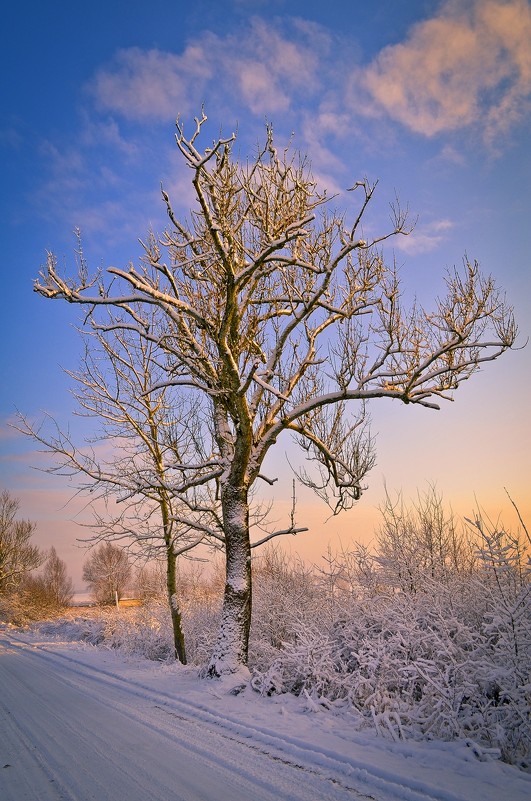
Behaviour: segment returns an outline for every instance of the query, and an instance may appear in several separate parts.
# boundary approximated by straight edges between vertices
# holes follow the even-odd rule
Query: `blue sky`
[[[504,286],[520,325],[520,345],[531,335],[531,5],[524,0],[386,0],[364,1],[234,0],[227,2],[93,2],[81,5],[55,0],[29,2],[3,10],[0,126],[2,267],[1,320],[0,483],[20,498],[22,513],[38,522],[39,542],[45,547],[54,544],[71,566],[78,585],[82,555],[74,544],[80,533],[74,522],[80,500],[64,504],[73,491],[66,481],[31,470],[43,460],[9,426],[17,409],[37,420],[44,410],[81,432],[64,368],[76,369],[81,348],[75,309],[35,296],[31,287],[48,248],[73,271],[74,228],[80,227],[91,266],[123,265],[139,256],[138,238],[165,225],[160,183],[169,191],[179,213],[185,214],[191,197],[190,184],[174,143],[174,121],[178,113],[188,127],[204,103],[212,137],[238,129],[238,149],[245,158],[263,136],[265,120],[271,122],[278,140],[308,152],[317,181],[338,194],[334,204],[348,213],[351,196],[344,191],[362,176],[379,180],[378,195],[367,224],[379,233],[388,225],[388,204],[397,194],[419,220],[411,237],[390,244],[386,254],[400,265],[407,296],[417,295],[427,305],[443,288],[443,269],[460,264],[465,253]],[[343,541],[370,536],[385,486],[409,497],[434,482],[459,514],[471,513],[475,502],[511,521],[504,486],[530,521],[531,431],[529,408],[531,350],[529,346],[485,367],[438,412],[375,403],[372,412],[379,456],[362,502],[340,520],[323,523],[327,512],[303,495],[299,516],[301,524],[311,521],[312,532],[290,545],[314,559],[340,534]],[[282,445],[277,453],[279,472],[284,459]]]

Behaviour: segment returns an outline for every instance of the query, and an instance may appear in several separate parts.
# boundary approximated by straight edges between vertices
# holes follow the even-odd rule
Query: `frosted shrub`
[[[472,523],[481,535],[481,546],[479,554],[487,596],[487,608],[484,619],[485,653],[481,675],[484,691],[490,702],[484,710],[487,732],[493,741],[501,750],[503,757],[508,761],[520,760],[530,766],[531,760],[531,604],[530,561],[520,535],[514,535],[498,529],[480,519]],[[525,533],[529,541],[529,535],[524,526]]]
[[[328,560],[329,572],[319,586],[314,580],[310,614],[296,609],[283,617],[283,647],[270,649],[270,662],[263,661],[266,651],[262,646],[262,661],[255,664],[252,686],[262,693],[291,692],[306,698],[312,708],[347,709],[359,719],[394,737],[470,738],[506,760],[528,768],[531,761],[531,592],[528,557],[520,539],[477,521],[474,561],[470,550],[472,540],[456,535],[455,526],[446,541],[442,535],[443,516],[439,516],[437,560],[431,558],[434,549],[411,545],[403,553],[396,547],[394,564],[388,557],[393,544],[393,531],[403,537],[404,528],[386,526],[385,557],[378,553],[372,558],[358,551],[345,560]],[[455,555],[458,544],[467,557],[464,567],[447,559],[447,549]],[[433,529],[424,513],[421,545]],[[412,517],[407,517],[409,536],[416,536]],[[421,560],[418,553],[429,555]]]
[[[399,595],[366,599],[353,605],[349,615],[333,624],[325,631],[316,626],[302,625],[295,642],[286,644],[269,669],[255,674],[253,686],[263,692],[285,691],[308,695],[316,702],[328,707],[345,707],[373,722],[378,730],[386,729],[394,736],[403,736],[403,726],[437,736],[452,737],[459,733],[458,713],[463,699],[470,690],[463,665],[464,657],[474,639],[470,630],[455,619],[445,620],[438,609],[432,613],[427,606],[427,600]]]
[[[105,638],[106,620],[102,613],[96,617],[77,617],[73,619],[60,618],[42,622],[36,625],[35,628],[44,635],[51,638],[74,642],[80,641],[92,645],[99,645],[104,642]]]
[[[252,667],[261,668],[271,664],[285,643],[295,641],[303,619],[308,622],[319,620],[322,627],[325,608],[313,571],[300,560],[292,558],[280,549],[269,546],[263,550],[254,564],[253,619],[251,634],[250,662]]]
[[[105,645],[110,648],[119,649],[126,654],[142,656],[148,659],[158,661],[174,660],[174,649],[172,637],[171,623],[167,605],[154,601],[143,607],[133,610],[125,616],[119,614],[109,621],[105,633]]]
[[[223,565],[221,560],[214,558],[209,567],[209,571],[206,575],[203,566],[200,562],[188,562],[183,565],[178,563],[178,580],[180,607],[187,654],[188,664],[203,666],[210,656],[217,636],[221,611],[224,581]]]
[[[105,627],[104,646],[119,649],[125,653],[157,661],[173,661],[174,652],[171,623],[167,602],[163,599],[151,601],[143,607],[130,611],[125,615],[115,614]],[[198,602],[188,608],[188,604],[183,606],[183,627],[185,634],[188,659],[188,664],[201,665],[208,659],[217,631],[219,616],[219,606],[204,597],[202,602]]]
[[[183,606],[183,627],[187,649],[188,663],[200,666],[205,664],[209,658],[217,636],[221,611],[221,598],[215,599],[205,597],[196,604]]]

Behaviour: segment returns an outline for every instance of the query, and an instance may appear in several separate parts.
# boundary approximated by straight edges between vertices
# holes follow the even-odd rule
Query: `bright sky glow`
[[[0,127],[2,186],[0,209],[3,248],[1,305],[0,484],[21,499],[23,515],[38,521],[38,542],[68,560],[79,588],[82,557],[74,542],[82,533],[71,520],[80,504],[63,505],[73,492],[66,481],[32,471],[43,459],[8,426],[17,409],[37,420],[45,409],[75,431],[83,426],[72,417],[73,402],[61,367],[76,369],[80,352],[76,310],[32,294],[32,283],[50,248],[73,273],[74,227],[80,227],[91,266],[124,265],[139,254],[138,238],[164,225],[161,180],[183,216],[191,201],[189,176],[180,162],[173,139],[175,117],[179,114],[189,129],[204,103],[212,137],[238,129],[238,148],[244,158],[263,136],[264,122],[271,121],[279,143],[290,140],[309,155],[317,181],[337,194],[336,206],[349,211],[348,187],[364,176],[380,181],[378,197],[367,224],[380,232],[387,227],[388,203],[397,195],[419,219],[413,234],[389,245],[387,255],[401,266],[404,288],[427,304],[442,288],[443,268],[459,265],[465,253],[503,286],[515,309],[522,346],[531,334],[531,5],[525,0],[375,0],[372,4],[355,0],[196,0],[195,4],[154,0],[149,5],[126,2],[76,4],[32,1],[3,10]],[[326,510],[304,494],[297,518],[312,531],[290,545],[315,559],[332,543],[370,536],[385,482],[391,492],[402,489],[407,498],[434,482],[459,514],[470,514],[476,500],[492,514],[512,524],[505,486],[530,522],[531,428],[528,399],[531,388],[531,350],[529,346],[487,366],[438,412],[381,402],[372,409],[374,433],[378,434],[378,464],[369,477],[370,488],[353,511],[324,525]],[[282,443],[271,468],[287,479]]]

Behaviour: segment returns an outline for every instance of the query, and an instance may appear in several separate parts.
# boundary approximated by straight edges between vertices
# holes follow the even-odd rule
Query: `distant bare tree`
[[[43,570],[37,575],[27,575],[23,582],[22,587],[26,605],[35,617],[40,617],[51,612],[56,612],[68,606],[73,599],[74,591],[72,579],[68,576],[66,563],[60,559],[54,547],[52,546],[47,557]]]
[[[89,556],[83,566],[83,579],[89,587],[96,601],[101,604],[113,604],[116,598],[120,600],[128,586],[131,578],[132,570],[130,562],[125,550],[108,542],[102,542]]]
[[[20,505],[18,499],[12,497],[8,491],[4,490],[0,494],[0,594],[6,594],[14,590],[26,574],[40,566],[46,558],[39,548],[31,543],[31,538],[36,528],[36,524],[28,520],[20,520],[16,518]]]
[[[197,203],[187,221],[177,219],[167,193],[162,191],[171,225],[160,241],[152,233],[144,245],[143,266],[113,267],[91,279],[82,261],[77,281],[61,277],[53,253],[34,288],[43,296],[82,305],[93,331],[131,332],[155,346],[164,375],[159,386],[169,386],[196,397],[203,416],[207,458],[200,463],[179,464],[170,491],[179,496],[195,487],[213,485],[220,504],[226,562],[224,605],[219,637],[207,671],[212,676],[234,672],[247,663],[252,591],[251,578],[250,495],[260,478],[272,482],[263,472],[265,458],[280,437],[290,433],[302,448],[310,466],[298,474],[336,513],[358,501],[374,457],[366,404],[381,398],[434,409],[484,363],[495,359],[515,343],[516,325],[492,279],[482,275],[476,263],[465,262],[463,272],[448,273],[446,294],[430,313],[419,306],[403,308],[397,271],[385,264],[379,243],[390,236],[408,233],[406,215],[397,203],[391,206],[392,220],[389,232],[368,239],[361,228],[376,188],[363,179],[352,187],[361,202],[351,224],[329,209],[329,199],[317,190],[306,159],[287,150],[279,154],[269,128],[265,143],[248,164],[233,159],[234,136],[217,140],[201,151],[197,142],[207,118],[203,115],[188,139],[180,121],[177,125],[177,147],[190,170]]]
[[[45,587],[53,603],[59,608],[68,606],[72,600],[74,593],[73,583],[71,578],[67,575],[67,565],[58,555],[54,547],[52,546],[43,570],[42,575]]]

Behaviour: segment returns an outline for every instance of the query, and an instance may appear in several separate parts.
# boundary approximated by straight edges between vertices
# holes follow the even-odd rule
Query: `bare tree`
[[[181,462],[203,462],[201,422],[193,400],[167,386],[156,387],[165,376],[157,362],[154,344],[132,331],[112,330],[87,333],[85,351],[79,371],[68,372],[75,384],[74,395],[78,403],[80,415],[97,419],[99,428],[81,447],[50,418],[50,426],[34,426],[20,414],[18,429],[36,440],[57,458],[47,472],[79,477],[78,490],[103,501],[104,505],[93,505],[94,519],[88,541],[119,541],[135,558],[163,560],[166,567],[166,589],[173,630],[176,657],[186,665],[186,652],[181,617],[176,566],[178,556],[188,553],[209,535],[222,539],[221,525],[215,504],[201,487],[191,488],[178,496],[168,488],[168,471],[172,468],[174,474]],[[83,260],[81,247],[77,253]]]
[[[376,187],[363,180],[352,187],[361,200],[352,224],[329,209],[328,198],[317,190],[305,159],[289,151],[277,152],[270,128],[264,145],[249,164],[237,162],[231,154],[235,136],[218,140],[201,152],[197,142],[207,117],[201,116],[190,139],[178,120],[176,144],[191,173],[197,204],[187,222],[177,219],[167,193],[162,191],[171,224],[161,240],[148,236],[141,269],[112,267],[91,279],[83,262],[77,281],[61,277],[53,253],[34,288],[43,296],[83,305],[94,331],[133,331],[157,348],[166,374],[161,384],[197,394],[206,420],[212,453],[201,464],[181,465],[171,490],[178,494],[213,482],[220,502],[226,558],[226,580],[221,627],[207,673],[213,676],[233,672],[247,663],[251,602],[250,494],[263,474],[264,459],[282,434],[289,432],[301,446],[310,466],[299,476],[338,512],[358,501],[374,457],[366,413],[368,403],[380,397],[434,409],[485,362],[495,359],[513,344],[517,333],[513,317],[491,279],[483,277],[476,263],[465,262],[463,273],[454,272],[447,275],[447,292],[430,313],[418,306],[402,308],[397,270],[386,265],[378,244],[389,236],[408,233],[406,216],[397,203],[393,204],[391,231],[367,240],[361,227]]]
[[[38,567],[43,563],[46,557],[37,546],[31,544],[30,540],[36,528],[36,524],[28,520],[20,520],[16,518],[20,505],[18,499],[12,497],[8,491],[4,490],[0,494],[0,594],[7,594],[16,588],[25,574]]]
[[[108,542],[104,542],[95,548],[83,565],[83,577],[97,602],[103,604],[113,604],[116,598],[120,600],[128,586],[131,576],[132,570],[130,562],[125,550]]]
[[[66,563],[59,557],[54,547],[52,545],[42,573],[45,586],[52,601],[59,609],[69,605],[74,594],[74,591],[72,579],[68,576]]]
[[[50,612],[55,612],[69,605],[74,594],[72,579],[68,576],[66,563],[59,557],[53,545],[48,555],[42,572],[36,575],[27,575],[22,583],[26,606],[30,607],[34,616],[39,617]]]

